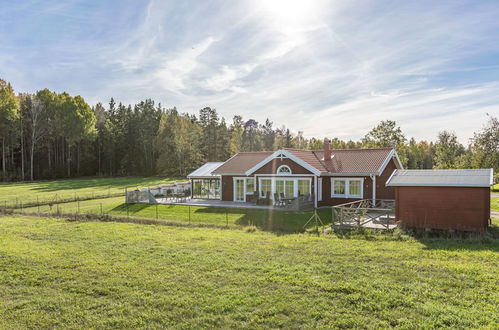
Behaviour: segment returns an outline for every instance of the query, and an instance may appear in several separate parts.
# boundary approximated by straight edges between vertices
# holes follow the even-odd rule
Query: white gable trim
[[[288,151],[286,150],[278,150],[245,172],[246,175],[250,175],[262,167],[269,162],[276,158],[278,158],[278,156],[282,154],[296,163],[301,166],[308,170],[312,173],[319,176],[321,173],[319,170],[294,155]]]
[[[404,169],[399,157],[395,149],[392,149],[378,170],[377,175],[381,175],[389,163],[392,159],[395,159],[397,169]]]

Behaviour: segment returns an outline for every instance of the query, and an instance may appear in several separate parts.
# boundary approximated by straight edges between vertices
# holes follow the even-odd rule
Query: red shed
[[[395,187],[396,211],[396,220],[409,227],[467,231],[484,231],[490,223],[490,187],[493,183],[493,169],[452,169],[448,170],[395,170],[385,185]]]

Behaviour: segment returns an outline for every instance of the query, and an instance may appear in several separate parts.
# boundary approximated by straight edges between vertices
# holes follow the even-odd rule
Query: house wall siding
[[[341,198],[331,197],[331,184],[333,177],[323,177],[322,182],[322,192],[323,196],[322,201],[318,201],[318,206],[331,206],[351,202],[358,200],[358,198]],[[344,176],[350,178],[364,178],[364,183],[363,187],[364,195],[363,199],[372,198],[372,179],[368,176],[358,176],[354,177],[350,176]]]
[[[395,189],[392,187],[386,187],[386,182],[396,168],[395,160],[391,160],[381,174],[382,175],[376,177],[376,199],[395,199]],[[322,177],[322,190],[323,196],[322,201],[317,202],[319,206],[331,206],[355,201],[360,199],[350,198],[335,198],[331,197],[331,181],[333,177],[325,176],[327,177]],[[364,180],[364,194],[363,199],[372,199],[372,190],[373,182],[370,176],[356,176],[355,178],[363,178]],[[344,177],[354,178],[351,176],[346,176]]]
[[[396,220],[401,222],[405,225],[416,228],[449,229],[465,231],[484,231],[487,227],[489,223],[490,213],[490,193],[489,188],[459,187],[396,187],[396,193],[397,197],[396,206]]]
[[[233,201],[233,176],[222,176],[221,180],[222,198],[223,201]]]
[[[292,160],[288,158],[278,159],[280,158],[275,158],[257,170],[254,174],[276,174],[277,169],[282,165],[286,165],[290,167],[292,174],[312,174],[311,172],[300,165],[296,163]]]
[[[385,169],[381,174],[381,175],[376,177],[376,199],[395,199],[395,187],[386,187],[386,183],[390,177],[397,168],[394,160],[392,159],[388,164]]]

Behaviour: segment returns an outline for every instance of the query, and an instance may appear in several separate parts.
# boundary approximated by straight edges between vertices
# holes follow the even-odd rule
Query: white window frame
[[[322,195],[322,178],[318,178],[317,181],[317,197],[318,201],[322,201],[323,200]]]
[[[364,178],[359,178],[335,177],[331,179],[331,197],[334,198],[363,198],[364,194]],[[349,191],[350,185],[350,181],[360,181],[360,189],[361,187],[360,195],[351,195]],[[335,181],[345,181],[345,194],[335,194],[334,191],[334,187]]]
[[[256,190],[256,178],[254,177],[233,177],[233,201],[236,202],[241,202],[243,201],[236,200],[236,180],[244,180],[244,202],[248,201],[247,200],[247,195],[252,195],[253,193],[253,191],[249,192],[248,190],[247,192],[247,180],[249,179],[253,179],[254,181],[254,187]]]
[[[258,194],[260,198],[262,198],[266,196],[261,196],[261,181],[264,180],[271,180],[271,197],[272,201],[274,199],[274,195],[276,191],[276,180],[293,181],[294,181],[294,188],[293,197],[298,197],[298,180],[308,180],[309,182],[309,188],[311,195],[312,193],[312,179],[311,177],[303,176],[285,177],[285,178],[281,176],[258,176]]]
[[[276,171],[276,174],[281,175],[292,175],[292,171],[290,167],[286,165],[282,165],[278,167]],[[281,174],[280,170],[283,168],[286,168],[290,171],[288,172],[282,172]]]

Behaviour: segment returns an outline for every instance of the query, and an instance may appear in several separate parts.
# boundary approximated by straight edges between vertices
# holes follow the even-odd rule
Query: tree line
[[[11,85],[0,79],[0,125],[2,181],[18,181],[91,176],[161,175],[174,176],[185,176],[206,161],[224,161],[237,152],[248,151],[276,150],[283,147],[305,149],[322,149],[323,138],[305,138],[302,131],[294,133],[284,126],[275,126],[268,118],[263,124],[236,114],[229,125],[212,107],[202,108],[197,115],[179,112],[176,108],[167,109],[149,99],[130,106],[117,102],[112,98],[107,106],[99,103],[92,107],[80,96],[72,96],[65,92],[58,94],[45,88],[35,93],[15,93]],[[336,149],[395,147],[405,167],[418,169],[443,168],[492,168],[499,172],[499,123],[497,117],[489,116],[484,126],[473,137],[466,146],[460,144],[455,133],[445,130],[439,132],[435,141],[417,141],[413,138],[407,139],[395,121],[388,120],[382,121],[365,135],[360,141],[346,141],[331,137],[332,147]]]

